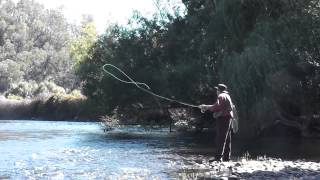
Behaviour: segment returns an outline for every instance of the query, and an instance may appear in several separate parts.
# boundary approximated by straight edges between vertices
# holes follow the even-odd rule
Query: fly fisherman
[[[214,118],[216,118],[216,146],[217,148],[215,156],[215,161],[228,161],[230,160],[231,152],[231,137],[232,125],[233,113],[232,111],[234,106],[233,105],[229,94],[227,90],[227,86],[223,84],[219,84],[216,88],[218,97],[216,103],[212,105],[205,105],[203,104],[198,107],[200,108],[202,113],[203,113],[208,110],[213,112]]]

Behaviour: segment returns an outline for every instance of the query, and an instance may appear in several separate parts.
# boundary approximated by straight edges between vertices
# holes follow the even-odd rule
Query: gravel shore
[[[248,160],[244,158],[236,161],[224,162],[215,162],[211,163],[207,162],[203,162],[195,163],[194,166],[197,170],[192,172],[186,170],[184,174],[181,177],[181,179],[247,179],[251,180],[262,179],[278,179],[282,180],[286,179],[303,180],[320,180],[320,163],[316,162],[306,161],[300,160],[292,161],[288,161],[279,159],[267,158],[262,158],[255,160]]]

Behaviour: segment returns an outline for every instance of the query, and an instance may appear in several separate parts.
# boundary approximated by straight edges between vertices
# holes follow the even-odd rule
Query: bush
[[[39,84],[34,81],[30,81],[26,82],[27,81],[21,81],[21,82],[14,84],[6,91],[5,95],[8,99],[9,97],[13,98],[17,97],[26,98],[46,98],[51,96],[55,96],[67,98],[75,99],[79,98],[82,99],[86,98],[82,94],[80,90],[74,90],[69,93],[67,92],[70,90],[67,90],[62,87],[55,84],[54,82],[50,81],[46,81],[39,83]]]

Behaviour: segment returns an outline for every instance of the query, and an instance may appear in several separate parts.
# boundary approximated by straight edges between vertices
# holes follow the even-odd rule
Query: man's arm
[[[222,96],[218,96],[217,102],[215,104],[211,105],[200,105],[199,107],[203,113],[204,112],[207,110],[209,110],[213,112],[218,112],[222,110],[223,108],[223,104],[224,100]]]
[[[219,112],[219,111],[223,110],[224,102],[225,102],[225,98],[222,96],[218,96],[217,102],[215,104],[208,108],[208,110],[212,111],[213,112]]]

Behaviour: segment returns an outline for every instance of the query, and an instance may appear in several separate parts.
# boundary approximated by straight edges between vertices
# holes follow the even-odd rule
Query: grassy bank
[[[53,95],[46,98],[24,99],[19,100],[2,98],[0,100],[0,119],[7,119],[20,120],[25,119],[44,120],[57,120],[80,121],[97,121],[100,114],[99,109],[95,109],[94,104],[84,97],[60,96]]]

